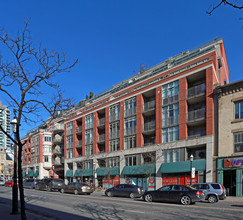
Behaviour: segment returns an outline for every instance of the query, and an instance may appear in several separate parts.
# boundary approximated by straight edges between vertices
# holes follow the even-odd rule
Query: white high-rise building
[[[6,105],[2,105],[2,101],[0,101],[0,123],[5,131],[10,135],[10,111]],[[11,143],[9,138],[1,131],[0,132],[0,147],[3,147],[4,149],[9,148],[11,147]]]

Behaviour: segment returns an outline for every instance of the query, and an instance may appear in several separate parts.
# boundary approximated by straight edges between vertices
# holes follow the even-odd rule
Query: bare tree
[[[18,147],[18,165],[19,187],[21,206],[21,219],[26,219],[25,208],[22,173],[22,151],[25,143],[21,143],[19,127],[21,123],[31,123],[41,116],[41,112],[45,109],[51,116],[52,119],[57,115],[57,111],[62,111],[71,107],[72,103],[71,99],[64,99],[62,90],[60,88],[54,81],[57,74],[64,72],[69,72],[77,62],[77,60],[71,64],[67,64],[65,53],[60,53],[56,51],[51,51],[42,46],[35,46],[31,37],[29,29],[29,21],[26,21],[23,30],[12,38],[4,29],[0,29],[0,41],[10,54],[12,59],[7,60],[4,55],[0,57],[0,92],[5,94],[8,98],[8,104],[10,108],[14,109],[14,115],[17,121],[15,139],[10,136],[0,124],[0,130],[10,138]]]
[[[236,9],[240,9],[239,10],[243,8],[243,6],[241,6],[236,2],[238,1],[233,0],[235,1],[231,0],[233,1],[224,0],[220,0],[218,4],[215,5],[211,5],[210,8],[206,13],[210,15],[219,7],[223,5],[227,5]]]

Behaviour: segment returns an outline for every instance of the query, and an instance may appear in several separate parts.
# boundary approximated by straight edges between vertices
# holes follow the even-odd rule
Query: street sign
[[[195,178],[195,167],[192,167],[191,174],[191,178]]]

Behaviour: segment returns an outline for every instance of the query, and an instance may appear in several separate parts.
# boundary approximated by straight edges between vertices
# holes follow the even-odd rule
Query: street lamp
[[[191,153],[190,160],[190,170],[191,174],[190,181],[190,185],[192,185],[192,162],[194,158],[194,157]]]
[[[18,214],[18,196],[17,179],[17,147],[15,143],[14,150],[14,174],[13,179],[12,196],[12,214]],[[17,120],[15,117],[11,122],[10,124],[12,125],[12,130],[14,134],[14,138],[16,142],[17,139],[16,137],[17,127]]]
[[[95,190],[95,168],[96,164],[97,163],[93,162],[93,182],[94,192]]]

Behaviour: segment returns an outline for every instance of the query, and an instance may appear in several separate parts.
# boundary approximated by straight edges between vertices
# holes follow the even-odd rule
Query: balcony
[[[125,136],[132,135],[136,134],[136,125],[135,127],[125,128],[124,133]]]
[[[109,134],[109,139],[115,139],[120,138],[120,132],[113,132]]]
[[[190,104],[195,103],[201,102],[201,101],[205,100],[206,96],[205,98],[206,92],[206,84],[204,83],[202,84],[200,84],[200,85],[189,88],[188,87],[187,95],[187,99]]]
[[[86,138],[85,141],[85,145],[88,145],[93,143],[93,139],[89,138]]]
[[[62,158],[58,157],[57,156],[53,162],[53,165],[58,166],[63,165],[64,161],[64,160],[63,156]]]
[[[199,138],[205,136],[206,136],[205,132],[203,132],[196,134],[192,134],[188,135],[187,139],[189,139],[187,140]]]
[[[98,136],[97,139],[97,143],[100,144],[105,142],[105,134],[102,134]]]
[[[105,127],[105,118],[102,118],[98,120],[97,123],[97,128],[100,128]]]
[[[175,115],[177,116],[167,117],[169,118],[164,118],[162,121],[162,126],[165,127],[173,126],[178,124],[179,122],[179,115]]]
[[[81,134],[82,132],[82,126],[78,126],[76,129],[76,134]]]
[[[128,117],[136,114],[136,108],[128,108],[130,109],[126,109],[125,112],[124,117]]]
[[[59,149],[54,149],[53,152],[54,155],[61,155],[65,153],[61,150]]]
[[[115,121],[120,120],[120,113],[114,113],[110,115],[109,120],[111,122]]]
[[[63,137],[55,137],[53,140],[54,145],[55,144],[59,144],[63,143],[64,139],[63,141]]]
[[[144,123],[143,128],[143,134],[150,134],[154,133],[156,128],[156,124],[155,121],[150,122]]]
[[[154,114],[156,106],[156,102],[157,101],[154,100],[144,103],[143,108],[143,114],[147,116]]]
[[[57,123],[55,124],[54,125],[53,131],[56,133],[63,132],[64,132],[64,125],[62,124]]]
[[[82,148],[82,140],[78,141],[76,144],[76,148],[78,149]]]
[[[205,122],[206,116],[206,110],[207,109],[204,108],[200,109],[188,112],[187,119],[187,124],[191,126],[193,126],[201,124]]]
[[[175,103],[179,101],[179,94],[176,94],[176,95],[165,97],[167,98],[163,98],[163,105],[167,105]]]

